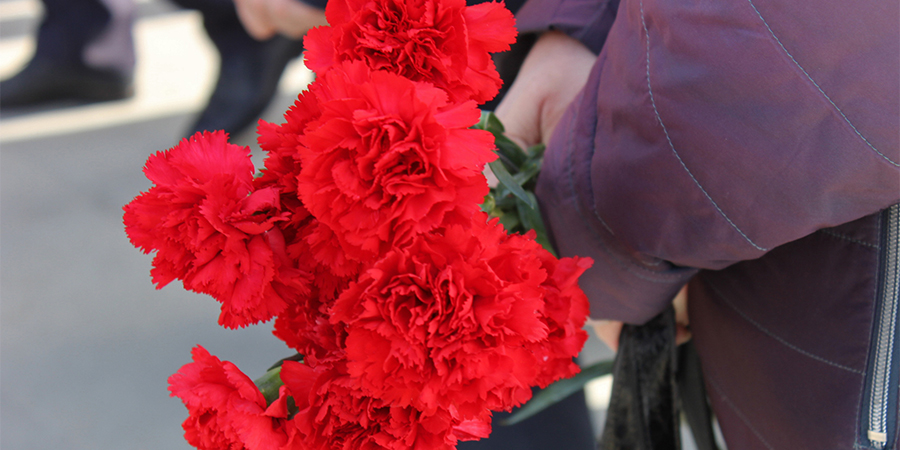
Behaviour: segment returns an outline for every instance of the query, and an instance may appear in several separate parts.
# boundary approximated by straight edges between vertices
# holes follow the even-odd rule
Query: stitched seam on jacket
[[[601,249],[605,253],[622,269],[640,279],[654,283],[663,283],[670,284],[674,281],[684,280],[684,274],[667,274],[659,273],[622,259],[606,244],[598,231],[593,227],[589,225],[587,227],[594,239]],[[574,128],[578,118],[578,112],[576,108],[575,114],[570,121],[568,130],[567,149],[567,170],[568,189],[574,200],[573,204],[579,216],[586,217],[575,187],[575,165],[572,157],[574,141],[571,137],[575,134]],[[593,209],[593,214],[610,233],[614,235],[611,230],[595,209]],[[652,276],[640,273],[640,271],[646,272]],[[581,98],[576,96],[576,100]]]
[[[723,392],[717,383],[711,377],[707,375],[706,379],[709,384],[715,389],[717,393],[730,409],[732,409],[738,417],[763,444],[770,450],[774,450],[774,448],[765,440],[760,432],[751,424],[749,420],[742,412]]]
[[[772,332],[750,317],[746,313],[739,309],[723,295],[721,291],[712,283],[706,279],[707,286],[731,309],[741,316],[745,320],[753,326],[785,346],[795,351],[815,360],[852,373],[865,376],[865,372],[831,361],[808,351],[804,350]]]
[[[877,245],[873,244],[859,240],[843,234],[828,230],[823,229],[818,231],[822,232],[821,233],[835,237],[842,240],[848,241],[854,243],[877,250],[881,248]]]
[[[854,125],[849,119],[816,82],[811,76],[799,63],[786,48],[771,28],[765,19],[755,5],[752,0],[747,0],[751,7],[762,22],[771,36],[781,49],[804,75],[815,87],[822,96],[826,100],[851,128],[860,139],[872,150],[894,166],[900,167],[900,164],[892,160],[886,155],[881,152],[870,143]]]
[[[579,211],[579,215],[586,217],[580,206],[580,202],[575,187],[575,170],[573,158],[567,158],[568,163],[567,172],[569,183],[569,187],[573,196],[576,200],[575,205]],[[568,133],[569,139],[567,139],[568,155],[574,155],[573,146],[575,141],[570,137],[575,135],[575,126],[578,121],[580,112],[576,108],[572,119],[569,124]],[[597,210],[594,201],[594,205],[591,209],[591,213],[612,236],[616,236],[611,228],[601,216]],[[594,235],[598,237],[598,241],[601,240],[599,234],[594,231],[593,227],[589,227]],[[579,94],[572,103],[582,100],[582,95]]]
[[[732,221],[712,198],[699,182],[694,175],[686,165],[676,150],[665,125],[661,117],[656,105],[650,81],[650,44],[649,31],[646,24],[643,5],[643,0],[640,0],[640,15],[646,41],[646,75],[648,92],[656,120],[661,127],[665,137],[671,150],[681,165],[696,185],[723,218],[727,221],[729,225],[741,235],[750,245],[759,250],[764,252],[769,250],[758,245],[754,242]]]

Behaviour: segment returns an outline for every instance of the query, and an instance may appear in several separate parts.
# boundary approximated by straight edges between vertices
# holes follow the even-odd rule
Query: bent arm
[[[583,90],[572,103],[552,135],[537,192],[551,232],[562,255],[580,254],[594,257],[596,264],[581,280],[592,302],[592,316],[641,324],[662,310],[685,282],[700,269],[720,269],[738,261],[757,258],[776,247],[826,227],[851,221],[900,202],[900,109],[897,29],[898,5],[872,1],[854,3],[826,2],[813,8],[797,2],[746,0],[704,6],[668,0],[624,0]],[[520,15],[530,12],[531,1],[522,8]],[[560,0],[556,12],[569,2]]]

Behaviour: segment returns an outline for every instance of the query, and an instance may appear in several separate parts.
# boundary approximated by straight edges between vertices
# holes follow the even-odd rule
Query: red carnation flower
[[[285,390],[277,401],[268,406],[263,395],[253,382],[232,363],[221,361],[199,346],[192,350],[193,362],[186,365],[168,379],[171,395],[182,400],[190,414],[183,424],[186,440],[193,446],[201,450],[220,450],[224,449],[239,450],[278,450],[288,441],[284,425],[287,417],[287,408]]]
[[[311,317],[336,297],[337,290],[359,271],[359,262],[347,258],[333,231],[313,217],[298,197],[297,180],[301,166],[299,157],[302,146],[298,141],[309,118],[297,112],[309,102],[315,103],[315,97],[304,91],[301,97],[309,97],[308,102],[298,101],[285,115],[286,123],[277,125],[260,121],[259,131],[261,147],[269,153],[261,176],[254,180],[257,189],[274,188],[279,190],[282,209],[286,212],[287,219],[274,225],[284,238],[288,259],[310,276],[309,291],[286,300],[289,304],[288,308],[280,313],[275,328],[275,334],[293,348],[300,350],[304,335],[311,330],[299,325],[304,319],[297,317],[302,315]]]
[[[346,325],[346,355],[348,371],[364,393],[400,407],[412,407],[429,415],[440,410],[457,410],[461,419],[478,419],[485,410],[508,410],[530,399],[532,386],[573,374],[578,370],[572,359],[580,350],[586,336],[580,329],[586,318],[571,311],[586,311],[586,298],[569,287],[570,277],[577,271],[557,269],[554,258],[529,237],[509,236],[497,222],[486,223],[486,216],[479,213],[469,226],[453,225],[418,237],[408,246],[393,249],[340,295],[332,312],[332,322]]]
[[[467,216],[475,212],[489,190],[482,172],[485,163],[495,159],[492,134],[467,128],[478,121],[480,114],[472,101],[459,105],[449,104],[443,91],[422,83],[414,83],[401,77],[383,72],[371,72],[359,63],[345,65],[320,77],[310,88],[315,95],[321,111],[317,119],[308,123],[305,134],[300,140],[305,146],[301,151],[302,168],[298,180],[298,189],[304,204],[319,221],[333,230],[348,258],[369,262],[390,248],[440,225],[449,212]]]
[[[490,414],[486,411],[480,422],[475,420],[462,421],[449,410],[439,410],[429,414],[408,406],[400,406],[363,394],[341,366],[317,370],[303,364],[288,361],[282,366],[281,377],[299,410],[286,425],[287,432],[290,438],[283,450],[454,450],[458,440],[470,440],[485,437],[490,430]]]
[[[260,147],[268,153],[262,175],[254,180],[257,188],[276,187],[281,194],[280,198],[283,209],[289,212],[289,220],[275,224],[285,238],[288,257],[311,275],[310,291],[303,295],[287,299],[288,306],[275,319],[273,334],[303,355],[308,363],[316,363],[322,359],[331,359],[340,346],[336,343],[339,337],[328,322],[327,312],[339,292],[359,270],[359,262],[348,259],[332,230],[317,220],[306,208],[298,197],[297,182],[301,167],[300,154],[304,146],[300,142],[308,123],[320,116],[316,96],[305,90],[295,103],[284,115],[285,124],[273,124],[260,120],[258,130]]]
[[[350,278],[335,276],[327,266],[317,265],[311,272],[314,278],[312,289],[308,295],[298,296],[288,302],[287,308],[278,315],[274,324],[273,334],[291,348],[304,355],[308,364],[315,365],[341,358],[342,354],[341,348],[344,336],[340,328],[329,322],[329,312],[339,293],[348,285]],[[304,262],[314,257],[315,250],[311,250],[304,256],[300,256]],[[349,262],[349,266],[358,267],[357,263]],[[328,227],[319,226],[320,230]]]
[[[305,39],[307,64],[310,69],[320,74],[341,61],[363,61],[371,69],[388,71],[416,81],[427,81],[449,92],[454,101],[474,100],[482,104],[497,95],[501,82],[489,53],[508,50],[517,33],[513,16],[501,3],[484,3],[467,7],[464,0],[334,0],[327,3],[326,17],[332,26],[310,30]]]
[[[593,265],[593,259],[584,257],[557,258],[539,246],[534,240],[534,230],[522,235],[510,235],[503,245],[505,252],[520,252],[522,258],[526,254],[532,254],[540,261],[541,271],[546,273],[547,277],[541,284],[544,306],[542,312],[542,321],[546,326],[548,338],[528,343],[528,348],[539,363],[540,371],[532,384],[543,388],[555,381],[573,376],[581,370],[571,359],[579,354],[588,336],[583,328],[589,313],[589,300],[578,285],[578,277]]]
[[[300,140],[308,123],[320,115],[316,96],[308,91],[302,91],[295,102],[284,114],[285,124],[273,124],[260,119],[257,130],[259,147],[267,153],[261,176],[255,180],[257,187],[278,186],[282,195],[296,197],[297,189],[297,183],[296,179],[300,172],[300,151],[303,147]]]
[[[308,300],[291,303],[286,310],[279,314],[274,323],[273,335],[284,342],[288,346],[304,356],[305,363],[314,367],[332,364],[343,357],[343,351],[342,346],[344,335],[341,328],[330,323],[326,312],[331,302],[323,302],[310,295]]]
[[[288,305],[276,318],[273,333],[290,347],[305,355],[308,362],[316,362],[319,358],[332,359],[335,351],[340,348],[338,342],[342,337],[329,322],[327,314],[340,291],[344,289],[351,279],[357,276],[361,266],[359,262],[347,259],[334,232],[307,213],[305,219],[298,224],[293,221],[276,224],[287,235],[291,236],[291,242],[287,247],[288,257],[311,276],[309,292],[286,299]]]
[[[232,328],[270,319],[286,307],[284,299],[307,290],[308,275],[293,267],[281,236],[272,232],[275,224],[288,218],[280,212],[279,193],[275,187],[253,189],[254,168],[247,148],[227,143],[227,134],[222,131],[195,135],[164,152],[159,152],[149,158],[144,169],[145,175],[156,185],[124,207],[124,223],[131,242],[146,253],[156,251],[151,276],[159,289],[175,279],[181,279],[187,289],[211,295],[223,304],[219,324]]]

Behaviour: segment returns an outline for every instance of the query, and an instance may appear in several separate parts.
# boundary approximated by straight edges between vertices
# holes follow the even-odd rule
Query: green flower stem
[[[280,377],[281,367],[280,365],[268,371],[254,382],[264,396],[268,405],[278,399],[280,387],[284,384]]]

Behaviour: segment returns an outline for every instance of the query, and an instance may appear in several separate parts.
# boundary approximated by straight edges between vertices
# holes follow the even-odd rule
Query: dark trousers
[[[38,31],[35,59],[45,58],[62,65],[84,65],[99,69],[110,69],[124,75],[131,75],[135,60],[131,29],[134,19],[134,5],[132,0],[42,0],[44,5],[44,16]]]

